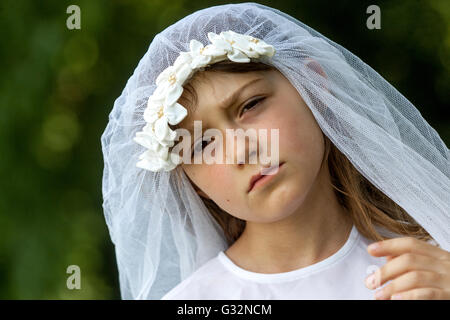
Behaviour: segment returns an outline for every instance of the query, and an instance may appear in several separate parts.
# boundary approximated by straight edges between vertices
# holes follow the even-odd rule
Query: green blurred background
[[[103,216],[101,186],[103,163],[100,140],[113,104],[156,34],[186,15],[209,6],[241,1],[180,0],[122,1],[91,0],[81,1],[63,1],[1,0],[0,5],[0,174],[0,299],[121,299],[114,251]],[[259,2],[290,14],[356,54],[381,74],[415,105],[426,119],[439,133],[448,147],[450,139],[450,0],[427,1],[404,0],[394,1],[325,1],[279,0]],[[366,26],[366,7],[376,3],[381,9],[381,30],[369,30]],[[66,267],[74,264],[81,268],[81,290],[69,290],[66,286]],[[70,30],[66,28],[67,6],[77,4],[81,10],[81,30]]]

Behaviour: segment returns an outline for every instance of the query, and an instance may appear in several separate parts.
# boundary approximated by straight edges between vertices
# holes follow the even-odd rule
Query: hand
[[[386,256],[388,262],[371,275],[366,280],[366,286],[370,289],[375,289],[382,285],[388,281],[393,280],[383,288],[374,293],[377,300],[401,299],[407,300],[414,299],[420,300],[425,299],[450,300],[450,253],[427,242],[410,237],[402,237],[377,242],[368,246],[368,252],[373,256],[379,257]]]

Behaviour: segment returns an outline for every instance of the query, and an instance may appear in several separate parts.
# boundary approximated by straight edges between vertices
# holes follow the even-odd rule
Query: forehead
[[[188,128],[192,127],[188,123],[202,115],[205,112],[212,110],[218,110],[226,108],[242,95],[249,91],[253,88],[269,82],[270,77],[268,76],[270,71],[255,71],[243,73],[209,72],[201,72],[198,77],[192,79],[185,87],[183,93],[178,102],[188,109],[188,116],[179,124],[183,127]]]

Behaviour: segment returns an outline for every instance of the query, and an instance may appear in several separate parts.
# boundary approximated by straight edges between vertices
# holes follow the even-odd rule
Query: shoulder
[[[210,291],[204,289],[207,288],[213,289],[214,281],[218,279],[226,273],[226,271],[216,256],[208,261],[186,278],[164,295],[160,300],[177,300],[202,299],[206,298],[201,296]]]

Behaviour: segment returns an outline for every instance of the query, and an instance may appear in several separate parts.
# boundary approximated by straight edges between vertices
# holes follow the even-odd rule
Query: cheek
[[[227,165],[211,165],[206,174],[205,171],[205,177],[210,183],[209,192],[208,194],[218,206],[233,216],[241,218],[242,213],[245,212],[245,205],[243,197],[243,192],[241,189],[243,183],[242,179],[238,179],[234,178],[232,165]]]
[[[197,170],[198,172],[197,174],[198,180],[204,182],[204,183],[201,187],[208,195],[210,197],[217,203],[228,197],[229,198],[234,193],[230,190],[234,190],[232,183],[231,174],[227,172],[227,165],[222,165],[214,164],[212,165],[202,165],[202,167]]]
[[[272,119],[263,124],[270,128],[279,129],[279,136],[280,158],[286,158],[294,157],[302,159],[311,159],[320,158],[320,155],[323,150],[323,139],[321,130],[307,106],[301,101],[290,101],[286,100],[277,105],[276,107],[269,111],[267,119]]]
[[[270,129],[279,129],[279,145],[280,149],[279,152],[281,157],[285,156],[290,150],[297,150],[301,149],[301,139],[297,138],[300,125],[299,120],[299,114],[292,112],[286,112],[290,109],[283,106],[281,104],[274,107],[267,111],[267,113],[260,123],[260,127],[264,128],[268,128],[268,134],[269,140],[271,136]]]

